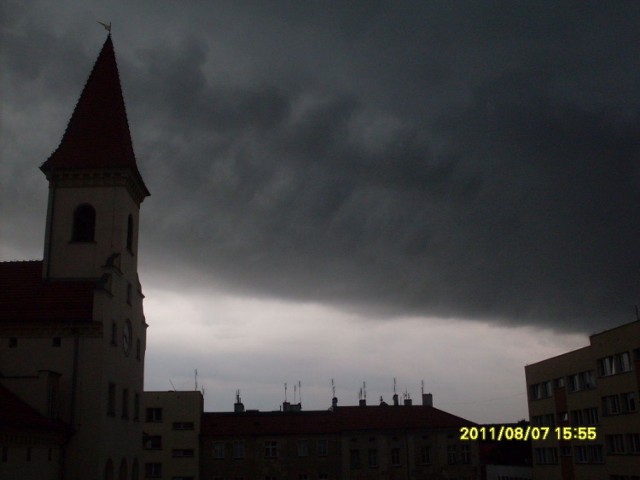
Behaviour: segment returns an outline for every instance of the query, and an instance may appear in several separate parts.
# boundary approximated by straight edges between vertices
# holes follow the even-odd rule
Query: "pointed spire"
[[[80,97],[59,146],[40,168],[46,174],[56,169],[131,168],[148,196],[148,193],[137,168],[116,61],[111,35],[109,33]]]

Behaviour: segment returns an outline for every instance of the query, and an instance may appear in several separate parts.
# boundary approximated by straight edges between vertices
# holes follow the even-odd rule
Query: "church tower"
[[[149,193],[138,170],[132,144],[112,41],[110,34],[100,53],[78,102],[59,146],[41,167],[49,182],[49,198],[44,250],[43,277],[47,279],[86,279],[100,277],[106,260],[116,264],[119,268],[133,273],[137,271],[137,236],[140,204]]]
[[[12,476],[0,468],[0,476],[11,479],[37,478],[27,473],[38,457],[52,474],[39,473],[38,477],[70,480],[103,479],[136,480],[142,477],[141,453],[142,435],[142,399],[147,326],[143,311],[143,295],[138,276],[138,231],[140,204],[150,194],[138,170],[132,144],[111,35],[108,35],[78,101],[59,146],[40,168],[49,182],[49,195],[43,261],[0,262],[0,403],[11,394],[35,409],[50,423],[64,425],[65,439],[45,455],[40,455],[41,445],[36,442],[25,447],[22,440],[6,447],[14,464]]]

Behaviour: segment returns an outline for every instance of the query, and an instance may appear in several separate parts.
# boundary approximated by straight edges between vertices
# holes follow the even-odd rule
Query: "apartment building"
[[[197,391],[169,391],[167,392],[143,392],[144,419],[143,434],[142,438],[143,450],[144,478],[176,480],[197,480],[201,478],[199,474],[200,464],[200,447],[199,440],[203,407],[203,395]]]
[[[335,399],[331,408],[323,411],[303,411],[299,405],[284,404],[280,412],[245,411],[241,403],[237,403],[233,413],[203,413],[201,438],[201,478],[208,480],[259,480],[400,479],[454,478],[468,480],[479,478],[477,442],[460,441],[460,427],[474,425],[469,421],[433,407],[430,394],[425,394],[423,404],[415,407],[409,399],[400,405],[396,396],[392,405],[382,402],[378,405],[368,407],[364,401],[358,406],[339,407]]]
[[[533,479],[626,480],[640,480],[640,414],[638,406],[640,391],[640,321],[635,321],[591,336],[587,346],[525,367],[529,413],[532,426],[549,428],[547,437],[533,442]]]

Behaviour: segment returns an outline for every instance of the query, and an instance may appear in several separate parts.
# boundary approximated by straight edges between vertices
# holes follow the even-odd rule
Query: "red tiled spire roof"
[[[42,273],[43,265],[42,261],[14,261],[12,262],[0,262],[0,323],[7,322],[26,322],[89,321],[93,320],[93,299],[96,283],[91,281],[46,281],[42,279]]]
[[[130,168],[142,183],[137,166],[130,133],[112,40],[110,34],[104,44],[75,108],[59,146],[41,167],[42,171],[46,173],[54,169],[85,168]]]

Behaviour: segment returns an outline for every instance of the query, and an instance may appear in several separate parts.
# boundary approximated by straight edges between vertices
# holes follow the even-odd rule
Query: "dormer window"
[[[95,237],[95,219],[96,215],[94,207],[88,204],[81,204],[76,208],[74,213],[72,242],[93,242]]]

